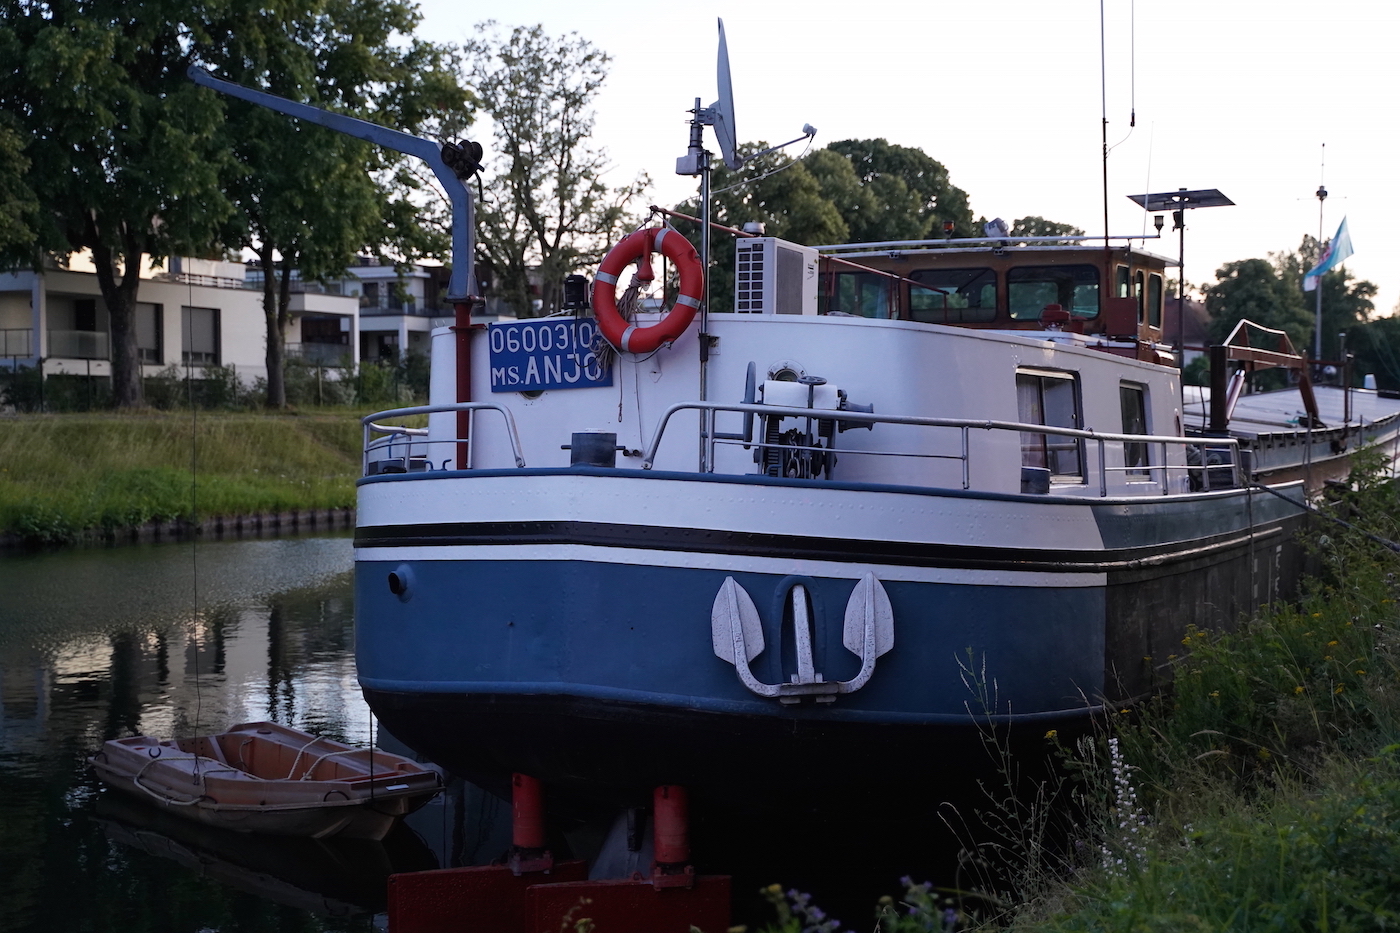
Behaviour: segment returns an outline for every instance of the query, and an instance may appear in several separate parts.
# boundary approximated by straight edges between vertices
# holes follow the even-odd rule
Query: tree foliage
[[[1340,266],[1324,274],[1321,281],[1322,315],[1322,359],[1336,359],[1340,353],[1339,333],[1351,331],[1365,324],[1374,312],[1375,284],[1364,280],[1356,280],[1348,270]],[[1305,235],[1297,251],[1272,254],[1271,258],[1281,277],[1301,292],[1304,274],[1316,264],[1321,252],[1317,238]],[[1315,324],[1316,292],[1302,293],[1304,306]],[[1310,338],[1307,349],[1312,352],[1313,343]]]
[[[952,237],[978,236],[966,192],[952,184],[945,167],[920,149],[889,143],[885,138],[863,140],[844,140],[832,143],[827,149],[848,159],[860,184],[873,198],[873,207],[843,213],[854,242],[872,242],[897,239],[924,239],[943,235],[942,225],[946,220],[953,223]]]
[[[1304,306],[1300,290],[1279,274],[1274,264],[1265,259],[1253,258],[1228,263],[1216,271],[1217,281],[1205,290],[1205,304],[1210,317],[1210,338],[1213,343],[1222,342],[1239,321],[1247,319],[1259,325],[1285,331],[1297,350],[1305,348],[1312,329],[1311,320]]]
[[[1067,224],[1052,221],[1037,215],[1031,215],[1014,220],[1010,232],[1013,237],[1046,237],[1063,236],[1067,237],[1084,235],[1083,229]]]
[[[627,185],[611,186],[602,178],[608,166],[604,152],[590,143],[594,125],[592,102],[606,76],[609,56],[575,33],[558,38],[547,35],[542,26],[517,27],[504,34],[495,22],[484,22],[464,48],[475,93],[492,122],[497,153],[487,159],[484,197],[478,208],[479,252],[492,269],[493,288],[522,316],[534,313],[530,268],[538,268],[540,313],[551,313],[559,308],[565,275],[597,262],[628,220],[629,204],[648,184],[644,175]]]
[[[339,276],[362,250],[405,263],[421,255],[443,255],[447,242],[434,226],[418,222],[424,199],[413,195],[422,182],[403,156],[239,100],[219,99],[227,114],[219,138],[237,160],[224,183],[236,210],[222,234],[225,245],[253,250],[263,271],[263,301],[266,326],[267,406],[286,405],[285,355],[293,269],[306,281]],[[446,48],[411,37],[419,18],[414,6],[399,0],[282,0],[256,6],[238,5],[209,27],[200,57],[231,81],[415,133],[442,129],[444,114],[454,129],[466,124],[468,95],[458,85],[453,54]]]
[[[1216,272],[1217,281],[1205,289],[1205,299],[1210,318],[1210,341],[1223,342],[1238,321],[1247,319],[1264,326],[1286,331],[1296,350],[1312,355],[1315,324],[1315,293],[1302,291],[1303,275],[1316,264],[1319,251],[1317,239],[1305,235],[1298,250],[1270,254],[1268,259],[1254,258],[1227,263]],[[1336,268],[1322,276],[1322,359],[1335,359],[1339,354],[1338,333],[1349,332],[1348,349],[1367,355],[1358,370],[1381,372],[1386,361],[1382,350],[1386,327],[1367,335],[1377,287],[1369,281],[1357,280],[1344,268]]]
[[[877,140],[843,140],[796,160],[780,152],[756,157],[736,173],[719,164],[712,178],[712,221],[739,228],[748,222],[763,222],[766,234],[806,245],[930,238],[943,235],[943,221],[953,221],[955,236],[974,235],[974,224],[965,192],[950,184],[945,168],[922,151]],[[734,242],[730,236],[713,237],[713,262],[708,290],[710,308],[726,310],[733,306]],[[741,144],[740,155],[751,156],[767,148],[766,142]],[[677,207],[681,212],[699,215],[698,201],[689,201]],[[693,242],[698,242],[698,232],[687,230]]]
[[[104,300],[110,312],[113,391],[118,406],[139,405],[142,389],[133,315],[140,271],[147,257],[162,259],[177,251],[206,252],[231,208],[218,183],[228,158],[212,142],[220,117],[217,106],[184,77],[193,26],[212,18],[204,3],[169,0],[48,0],[42,3],[7,0],[0,4],[5,67],[0,69],[0,108],[24,141],[20,147],[29,164],[22,183],[42,207],[31,230],[7,236],[3,261],[10,266],[34,266],[40,253],[60,258],[90,249]]]

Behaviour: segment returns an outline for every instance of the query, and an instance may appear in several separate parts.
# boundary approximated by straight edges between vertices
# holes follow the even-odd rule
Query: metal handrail
[[[937,454],[899,454],[944,459],[960,459],[963,463],[963,489],[970,488],[970,451],[967,432],[974,429],[1059,436],[1094,441],[1098,447],[1098,469],[1100,496],[1107,496],[1107,472],[1143,467],[1107,467],[1104,445],[1111,442],[1160,444],[1163,452],[1162,464],[1147,467],[1148,472],[1161,469],[1163,495],[1167,492],[1166,478],[1171,470],[1202,470],[1209,491],[1209,465],[1204,458],[1200,466],[1167,464],[1165,454],[1167,445],[1232,448],[1231,465],[1235,486],[1240,485],[1238,439],[1128,434],[986,419],[962,419],[882,414],[834,409],[802,408],[757,404],[690,401],[671,404],[661,416],[642,461],[642,469],[651,470],[670,418],[680,411],[693,410],[710,413],[701,423],[713,423],[713,414],[719,412],[842,421],[859,424],[895,424],[959,429],[962,436],[962,456]],[[752,440],[732,441],[715,437],[712,429],[706,438],[710,445],[723,442],[762,448],[778,446]],[[878,455],[886,452],[848,449],[844,453]],[[713,454],[705,458],[712,472]],[[810,449],[783,445],[787,449]],[[809,448],[829,452],[827,448]]]
[[[522,455],[518,433],[513,416],[509,409],[495,403],[452,403],[447,404],[420,406],[388,410],[371,414],[362,418],[363,442],[362,471],[368,473],[369,453],[373,450],[382,449],[385,438],[371,438],[372,431],[387,435],[388,446],[392,447],[396,436],[427,436],[427,429],[378,424],[378,419],[397,418],[438,413],[451,413],[465,411],[473,413],[482,410],[496,410],[503,417],[512,454],[517,468],[524,468],[526,463]],[[461,468],[469,468],[470,456],[470,437],[426,442],[427,443],[460,443],[468,445],[468,463]]]

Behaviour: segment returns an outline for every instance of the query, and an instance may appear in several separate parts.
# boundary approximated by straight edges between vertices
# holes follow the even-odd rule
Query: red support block
[[[586,882],[588,871],[584,860],[558,863],[549,873],[516,874],[508,866],[483,866],[394,874],[388,878],[388,913],[390,933],[525,933],[530,929],[526,893],[532,886],[554,882]]]
[[[558,933],[562,930],[572,931],[579,920],[590,919],[596,930],[608,933],[689,933],[694,928],[706,933],[726,933],[730,925],[731,879],[727,876],[695,876],[693,887],[657,889],[649,880],[631,881],[592,881],[538,884],[529,888],[525,895],[530,921],[527,933]]]

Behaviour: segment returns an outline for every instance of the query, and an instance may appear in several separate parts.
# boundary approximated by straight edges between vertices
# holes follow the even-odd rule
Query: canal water
[[[367,931],[386,928],[386,879],[391,872],[487,863],[509,847],[509,806],[458,780],[381,843],[265,838],[200,826],[102,786],[85,761],[105,740],[137,734],[193,736],[244,722],[270,720],[355,744],[374,742],[393,751],[408,751],[377,730],[357,686],[353,647],[352,544],[346,536],[128,546],[0,556],[0,931],[118,931],[136,933]],[[854,826],[828,822],[848,802],[836,798],[823,812],[729,823],[713,814],[695,825],[699,870],[734,874],[736,923],[774,920],[759,889],[775,881],[809,890],[857,929],[864,927],[878,895],[901,893],[900,874],[949,878],[947,844],[912,826],[939,824],[933,812],[944,794],[920,801],[890,801],[884,825]],[[596,855],[609,826],[575,827],[562,847],[582,856]]]
[[[236,723],[268,719],[359,745],[378,738],[356,683],[353,655],[352,546],[348,537],[135,546],[0,557],[0,931],[351,931],[384,927],[385,878],[392,871],[434,868],[448,861],[471,861],[503,832],[507,816],[493,799],[467,793],[460,786],[415,816],[417,831],[401,828],[382,843],[269,839],[198,826],[102,787],[85,761],[106,739],[144,733],[166,737],[219,730]]]

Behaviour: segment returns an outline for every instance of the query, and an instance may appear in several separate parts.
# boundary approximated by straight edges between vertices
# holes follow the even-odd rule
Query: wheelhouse
[[[1142,350],[1129,355],[1151,360],[1157,355],[1151,350],[1165,341],[1165,270],[1177,264],[1171,259],[1129,246],[1053,245],[1007,240],[951,240],[896,244],[855,244],[821,247],[822,286],[818,312],[999,330],[1043,330],[1048,321],[1076,333],[1099,336]]]

